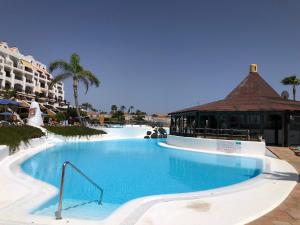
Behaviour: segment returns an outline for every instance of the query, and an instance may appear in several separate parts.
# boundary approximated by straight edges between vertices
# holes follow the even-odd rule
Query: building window
[[[5,70],[6,77],[11,77],[10,72],[10,71]]]

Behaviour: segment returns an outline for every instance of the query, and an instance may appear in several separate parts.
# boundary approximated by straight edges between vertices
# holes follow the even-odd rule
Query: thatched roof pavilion
[[[227,138],[231,135],[225,133],[232,133],[231,138],[241,138],[244,136],[251,139],[254,139],[260,136],[265,139],[267,144],[282,145],[300,144],[300,101],[293,101],[282,97],[257,73],[257,64],[251,64],[249,73],[243,81],[230,93],[222,100],[184,109],[170,113],[172,118],[171,123],[171,134],[186,136],[203,136],[204,128],[212,136]]]

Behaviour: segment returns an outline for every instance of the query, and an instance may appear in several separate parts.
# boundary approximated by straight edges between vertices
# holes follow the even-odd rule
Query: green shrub
[[[34,138],[38,138],[42,136],[44,136],[44,134],[40,129],[26,125],[21,125],[23,126],[4,126],[0,127],[0,145],[5,145],[9,146],[10,152],[10,154],[14,153],[18,148],[23,141],[26,145],[28,143],[30,139]]]
[[[120,123],[122,124],[126,121],[125,120],[124,112],[123,112],[120,110],[116,111],[112,114],[112,115],[110,119],[110,122],[115,123]]]
[[[58,135],[61,135],[66,137],[79,136],[89,136],[102,134],[106,134],[107,133],[101,130],[98,130],[86,127],[78,126],[46,126],[45,128],[49,131]]]
[[[64,113],[60,112],[58,112],[57,114],[56,112],[55,119],[56,117],[57,121],[61,122],[59,121],[62,121],[66,120],[66,117]]]
[[[25,119],[28,118],[28,113],[20,113],[19,115],[21,119]]]

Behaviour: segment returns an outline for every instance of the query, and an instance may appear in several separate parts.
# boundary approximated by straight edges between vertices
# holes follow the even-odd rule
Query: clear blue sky
[[[248,66],[252,63],[259,63],[259,72],[279,93],[286,88],[291,94],[291,88],[282,86],[279,82],[285,74],[300,74],[300,0],[253,0],[249,1],[235,0],[177,1],[151,0],[126,0],[97,1],[85,0],[46,1],[34,0],[22,1],[10,0],[1,2],[1,12],[0,16],[1,26],[0,39],[18,47],[22,53],[32,55],[37,59],[46,64],[56,59],[68,59],[71,53],[76,52],[81,56],[82,64],[96,74],[102,82],[100,88],[91,88],[86,96],[81,91],[80,102],[89,101],[98,109],[109,110],[112,104],[133,106],[149,113],[160,112],[164,113],[179,109],[220,99],[226,96],[248,73]],[[66,81],[66,98],[72,101],[71,85]],[[300,88],[296,97],[300,100]]]

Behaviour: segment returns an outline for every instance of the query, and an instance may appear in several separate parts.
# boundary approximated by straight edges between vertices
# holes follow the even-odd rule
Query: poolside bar
[[[170,113],[171,117],[170,135],[197,137],[203,137],[227,139],[242,140],[259,140],[264,139],[267,145],[285,146],[296,145],[300,145],[300,101],[289,100],[285,94],[281,96],[257,73],[257,64],[251,64],[248,76],[230,93],[222,100],[217,101],[177,111]]]

